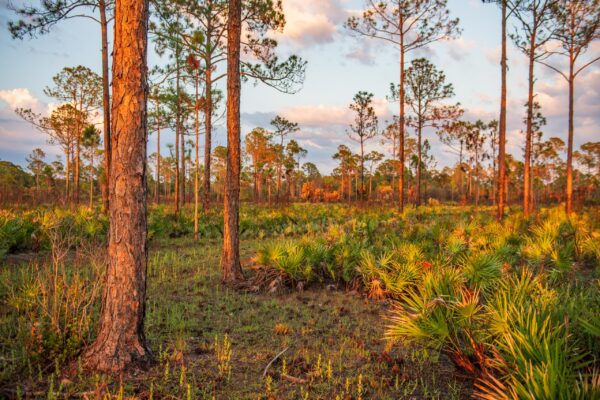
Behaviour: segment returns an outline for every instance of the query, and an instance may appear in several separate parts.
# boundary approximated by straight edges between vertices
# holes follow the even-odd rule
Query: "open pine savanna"
[[[3,51],[16,61],[2,66],[0,84],[0,190],[0,398],[15,399],[445,399],[600,399],[600,100],[600,0],[495,0],[464,2],[441,0],[35,0],[0,5]],[[77,51],[81,42],[97,50],[92,57]],[[29,87],[14,88],[23,78]]]

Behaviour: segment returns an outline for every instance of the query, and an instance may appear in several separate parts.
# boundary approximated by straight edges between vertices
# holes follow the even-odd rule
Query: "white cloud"
[[[350,59],[356,60],[364,65],[368,65],[370,66],[375,64],[375,55],[373,51],[373,40],[362,40],[356,43],[350,51],[346,53],[346,57]]]
[[[451,58],[457,61],[463,61],[470,52],[474,49],[476,44],[473,40],[467,39],[460,37],[460,38],[448,41],[446,47]]]
[[[341,0],[284,0],[283,7],[286,18],[286,25],[282,33],[273,33],[273,36],[278,39],[289,42],[299,47],[306,47],[311,45],[328,43],[332,42],[340,24],[345,20],[347,14],[342,5]]]
[[[28,89],[24,88],[16,88],[14,89],[0,90],[0,99],[4,101],[8,106],[12,110],[19,108],[30,108],[35,111],[39,111],[45,107],[41,103]]]
[[[317,105],[307,105],[285,108],[280,111],[281,115],[293,121],[297,122],[301,125],[316,126],[347,125],[351,123],[354,115],[348,105],[326,105],[321,104]],[[389,107],[389,103],[386,99],[380,98],[373,98],[373,106],[376,114],[380,120],[391,118],[391,114]]]

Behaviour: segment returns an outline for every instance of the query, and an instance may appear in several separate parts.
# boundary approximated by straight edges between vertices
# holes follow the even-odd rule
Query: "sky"
[[[392,45],[354,35],[343,27],[344,21],[364,8],[364,0],[282,0],[287,23],[283,32],[271,34],[279,41],[278,53],[283,57],[295,53],[308,62],[305,81],[302,90],[295,94],[284,94],[264,85],[247,82],[242,86],[242,135],[259,126],[270,128],[269,121],[278,114],[300,124],[300,131],[289,137],[298,141],[309,153],[303,162],[313,161],[323,173],[329,173],[337,165],[331,157],[338,145],[345,144],[356,150],[358,145],[348,138],[347,131],[353,117],[349,105],[357,92],[362,90],[374,93],[374,105],[381,127],[397,112],[398,104],[386,101],[390,83],[397,82],[399,74],[398,50]],[[8,7],[9,0],[0,0],[0,148],[0,158],[25,166],[27,156],[34,147],[43,148],[50,163],[60,155],[60,148],[47,143],[47,138],[19,118],[13,111],[18,107],[31,108],[44,114],[57,105],[43,94],[44,87],[51,85],[53,76],[66,66],[85,65],[100,74],[101,68],[99,25],[89,19],[72,19],[55,26],[50,33],[33,39],[12,40],[8,32],[8,22],[17,18]],[[494,5],[484,4],[479,0],[447,0],[451,16],[459,18],[462,34],[458,39],[438,42],[408,55],[407,61],[424,56],[446,73],[447,81],[454,85],[455,96],[449,102],[460,102],[465,110],[465,119],[490,121],[498,118],[500,87],[500,10]],[[577,78],[575,100],[575,146],[600,139],[600,63],[596,63]],[[524,105],[527,97],[527,59],[511,44],[509,50],[507,151],[517,158],[522,158]],[[541,65],[536,65],[536,98],[549,122],[543,130],[546,138],[557,136],[567,141],[567,83],[560,75]],[[430,141],[438,168],[455,163],[457,156],[437,140],[435,132],[427,131],[424,137]],[[224,120],[217,120],[214,145],[226,145]],[[378,150],[391,157],[391,146],[374,139],[367,144],[367,150]],[[153,50],[154,45],[149,43],[149,66],[164,63]],[[597,41],[589,49],[586,57],[599,56],[600,45]],[[174,134],[167,133],[161,139],[165,153],[167,143],[174,143]],[[149,139],[149,153],[153,152],[156,145],[152,134]],[[564,67],[564,60],[558,58],[553,61],[557,67]]]

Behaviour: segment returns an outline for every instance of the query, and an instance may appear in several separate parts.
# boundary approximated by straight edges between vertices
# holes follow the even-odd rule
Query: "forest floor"
[[[243,399],[449,399],[468,398],[473,382],[460,374],[446,358],[424,348],[388,346],[384,339],[385,315],[389,302],[368,300],[364,295],[345,288],[316,286],[276,293],[256,293],[226,288],[220,284],[220,241],[204,240],[197,243],[188,238],[156,240],[150,247],[146,323],[145,332],[156,361],[149,369],[120,377],[81,374],[65,377],[57,363],[44,369],[17,372],[0,390],[0,397],[29,398],[103,398]],[[243,240],[241,251],[244,266],[250,266],[259,240]],[[26,261],[21,257],[5,264],[7,268],[21,268]]]

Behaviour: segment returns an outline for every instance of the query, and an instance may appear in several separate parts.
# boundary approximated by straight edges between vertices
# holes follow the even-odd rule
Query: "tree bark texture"
[[[102,48],[102,75],[103,97],[103,123],[104,145],[104,163],[105,179],[102,188],[102,194],[105,211],[108,211],[109,193],[109,176],[111,156],[110,111],[109,75],[108,46],[108,36],[107,32],[108,26],[106,15],[106,7],[105,0],[99,0],[99,6],[101,22]]]
[[[497,191],[498,195],[497,206],[497,220],[501,221],[504,217],[506,170],[505,156],[506,134],[506,115],[507,93],[507,84],[506,80],[507,68],[507,33],[506,29],[507,23],[507,7],[506,0],[502,0],[502,44],[501,67],[501,100],[499,124],[498,166],[498,187]]]
[[[113,157],[110,174],[109,203],[109,214],[110,220],[108,254],[109,258],[97,339],[82,355],[83,365],[88,369],[111,373],[142,364],[149,360],[151,354],[143,334],[144,323],[147,261],[146,178],[146,147],[147,131],[146,122],[147,78],[147,44],[148,2],[140,0],[117,0],[115,6],[112,124],[111,148]]]
[[[241,91],[240,68],[241,22],[241,0],[229,0],[227,63],[227,136],[228,142],[227,153],[226,176],[224,195],[224,237],[222,259],[223,274],[222,279],[224,283],[234,283],[242,278],[239,250],[239,204],[240,182],[240,150],[241,146],[240,139],[240,95]]]

